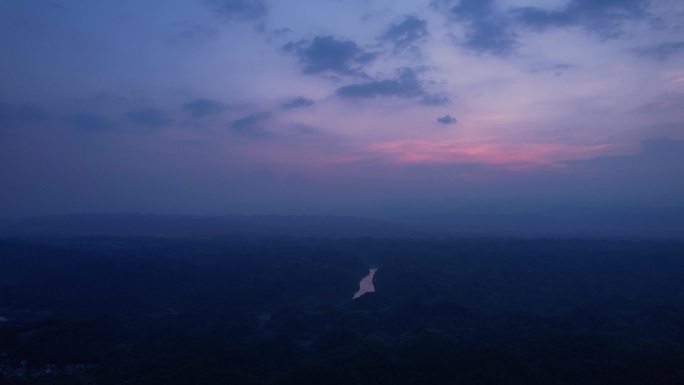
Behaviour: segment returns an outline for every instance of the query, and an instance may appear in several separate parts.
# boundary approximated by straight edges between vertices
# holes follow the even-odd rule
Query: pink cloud
[[[602,151],[608,148],[608,144],[595,144],[587,145],[552,143],[504,143],[487,140],[476,141],[472,140],[468,141],[453,140],[443,141],[413,140],[399,140],[372,144],[368,149],[369,155],[374,157],[381,158],[394,163],[405,164],[419,163],[424,164],[475,163],[511,170],[526,169],[541,166],[560,166],[563,161],[586,159],[600,155]]]

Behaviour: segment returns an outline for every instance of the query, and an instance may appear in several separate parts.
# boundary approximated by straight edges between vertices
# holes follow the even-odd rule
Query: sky
[[[679,0],[186,0],[171,1],[7,0],[0,2],[0,217],[77,213],[137,212],[175,214],[317,214],[374,215],[415,212],[443,212],[479,207],[531,210],[560,206],[613,207],[684,207],[684,3]]]

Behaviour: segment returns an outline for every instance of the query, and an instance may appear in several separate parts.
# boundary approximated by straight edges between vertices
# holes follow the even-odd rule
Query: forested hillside
[[[684,243],[659,241],[381,239],[344,239],[261,237],[229,237],[206,240],[91,237],[75,238],[7,239],[0,241],[0,358],[3,372],[0,383],[47,384],[321,384],[682,384],[684,377]],[[351,299],[370,266],[376,266],[375,292]]]

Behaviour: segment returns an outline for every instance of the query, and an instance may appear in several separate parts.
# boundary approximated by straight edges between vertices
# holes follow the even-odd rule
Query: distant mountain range
[[[75,214],[13,219],[0,221],[0,234],[14,236],[74,236],[93,235],[180,237],[200,238],[213,237],[225,235],[267,235],[325,237],[396,236],[429,235],[405,224],[364,218],[337,216],[287,216],[269,215],[247,216],[204,216],[133,214]]]
[[[205,238],[229,235],[260,235],[315,237],[538,237],[565,238],[657,238],[684,239],[684,209],[643,210],[630,209],[616,210],[598,210],[576,209],[546,214],[526,214],[459,212],[436,214],[405,215],[388,219],[378,219],[344,216],[318,216],[314,215],[292,216],[270,215],[240,216],[230,215],[222,216],[166,215],[127,213],[117,214],[73,214],[7,219],[0,220],[0,236],[91,236],[95,235]]]

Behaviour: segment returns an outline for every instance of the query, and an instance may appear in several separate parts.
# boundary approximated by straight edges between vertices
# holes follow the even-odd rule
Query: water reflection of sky
[[[369,274],[362,279],[359,284],[359,290],[355,294],[353,298],[355,299],[361,296],[366,293],[370,292],[374,292],[375,290],[373,283],[373,279],[377,268],[372,268],[369,270]]]

